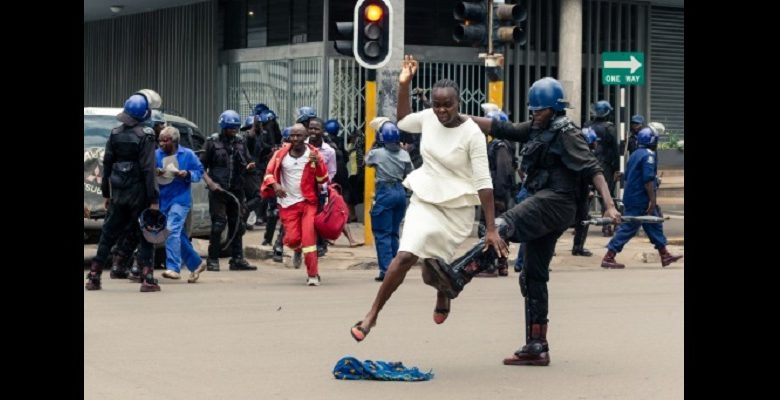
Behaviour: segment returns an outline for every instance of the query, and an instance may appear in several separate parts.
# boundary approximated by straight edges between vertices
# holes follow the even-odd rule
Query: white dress
[[[455,250],[471,233],[475,215],[475,206],[480,204],[478,190],[492,187],[487,156],[486,139],[477,125],[470,118],[456,128],[446,128],[439,122],[432,109],[408,115],[397,124],[399,129],[412,133],[424,132],[419,146],[424,165],[411,173],[402,184],[413,191],[400,240],[399,251],[406,251],[422,258],[440,258],[448,262],[452,260]]]

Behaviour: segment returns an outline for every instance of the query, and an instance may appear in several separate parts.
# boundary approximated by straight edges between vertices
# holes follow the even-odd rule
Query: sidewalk
[[[552,270],[566,270],[600,269],[600,261],[606,251],[606,246],[610,238],[603,237],[599,228],[591,227],[585,247],[593,252],[593,257],[571,256],[573,229],[569,229],[559,239],[556,246],[556,254],[551,263]],[[323,270],[340,270],[377,269],[375,246],[349,247],[347,239],[342,235],[329,249],[325,257],[319,259],[319,268]],[[618,262],[626,264],[627,268],[640,268],[661,269],[659,255],[640,229],[640,234],[631,240],[617,257]],[[284,264],[271,261],[271,246],[260,246],[265,229],[263,226],[244,235],[245,256],[260,268],[292,268],[291,261],[292,251],[286,247],[284,252]],[[668,237],[669,242],[668,249],[672,254],[684,254],[683,237]],[[359,242],[363,241],[363,223],[350,223],[349,227],[355,240]],[[475,234],[455,252],[459,255],[472,246],[478,240]],[[518,249],[518,244],[512,243],[510,247],[510,267],[514,262]],[[205,253],[207,241],[195,239],[196,247],[201,253]],[[680,268],[684,266],[684,258],[665,268]]]

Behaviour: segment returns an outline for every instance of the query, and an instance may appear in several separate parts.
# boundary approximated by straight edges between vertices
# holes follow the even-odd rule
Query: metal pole
[[[373,146],[375,139],[375,132],[369,123],[376,117],[377,105],[376,73],[376,69],[368,69],[366,72],[365,96],[366,100],[365,109],[365,154],[367,155]],[[364,234],[364,244],[370,246],[374,244],[372,232],[370,211],[375,189],[374,187],[375,173],[374,168],[364,168]]]

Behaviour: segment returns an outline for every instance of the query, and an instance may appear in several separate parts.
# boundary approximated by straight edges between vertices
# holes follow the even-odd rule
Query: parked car
[[[90,211],[90,218],[85,220],[84,224],[85,242],[97,241],[106,212],[100,184],[101,183],[103,167],[102,163],[106,143],[112,129],[121,124],[115,117],[123,110],[121,108],[84,107],[84,204]],[[208,238],[210,231],[210,222],[208,196],[208,189],[202,180],[192,184],[193,205],[187,220],[186,231],[190,237],[199,237]],[[162,112],[166,125],[177,127],[181,134],[180,145],[190,148],[198,154],[202,152],[206,137],[195,124],[185,118],[169,112]],[[223,232],[223,243],[227,237]]]

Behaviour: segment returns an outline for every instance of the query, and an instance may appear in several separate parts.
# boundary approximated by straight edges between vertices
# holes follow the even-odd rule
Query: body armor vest
[[[525,186],[530,193],[549,188],[557,192],[575,192],[577,180],[577,173],[567,168],[561,158],[564,151],[563,145],[558,138],[560,133],[575,128],[568,118],[562,116],[556,118],[546,130],[532,129],[531,138],[523,147],[520,153],[522,157],[521,167],[527,174]]]
[[[120,203],[135,202],[145,197],[145,186],[139,161],[144,140],[154,140],[154,134],[152,130],[139,124],[133,127],[120,126],[112,130],[110,141],[115,159],[109,179],[112,199]]]

